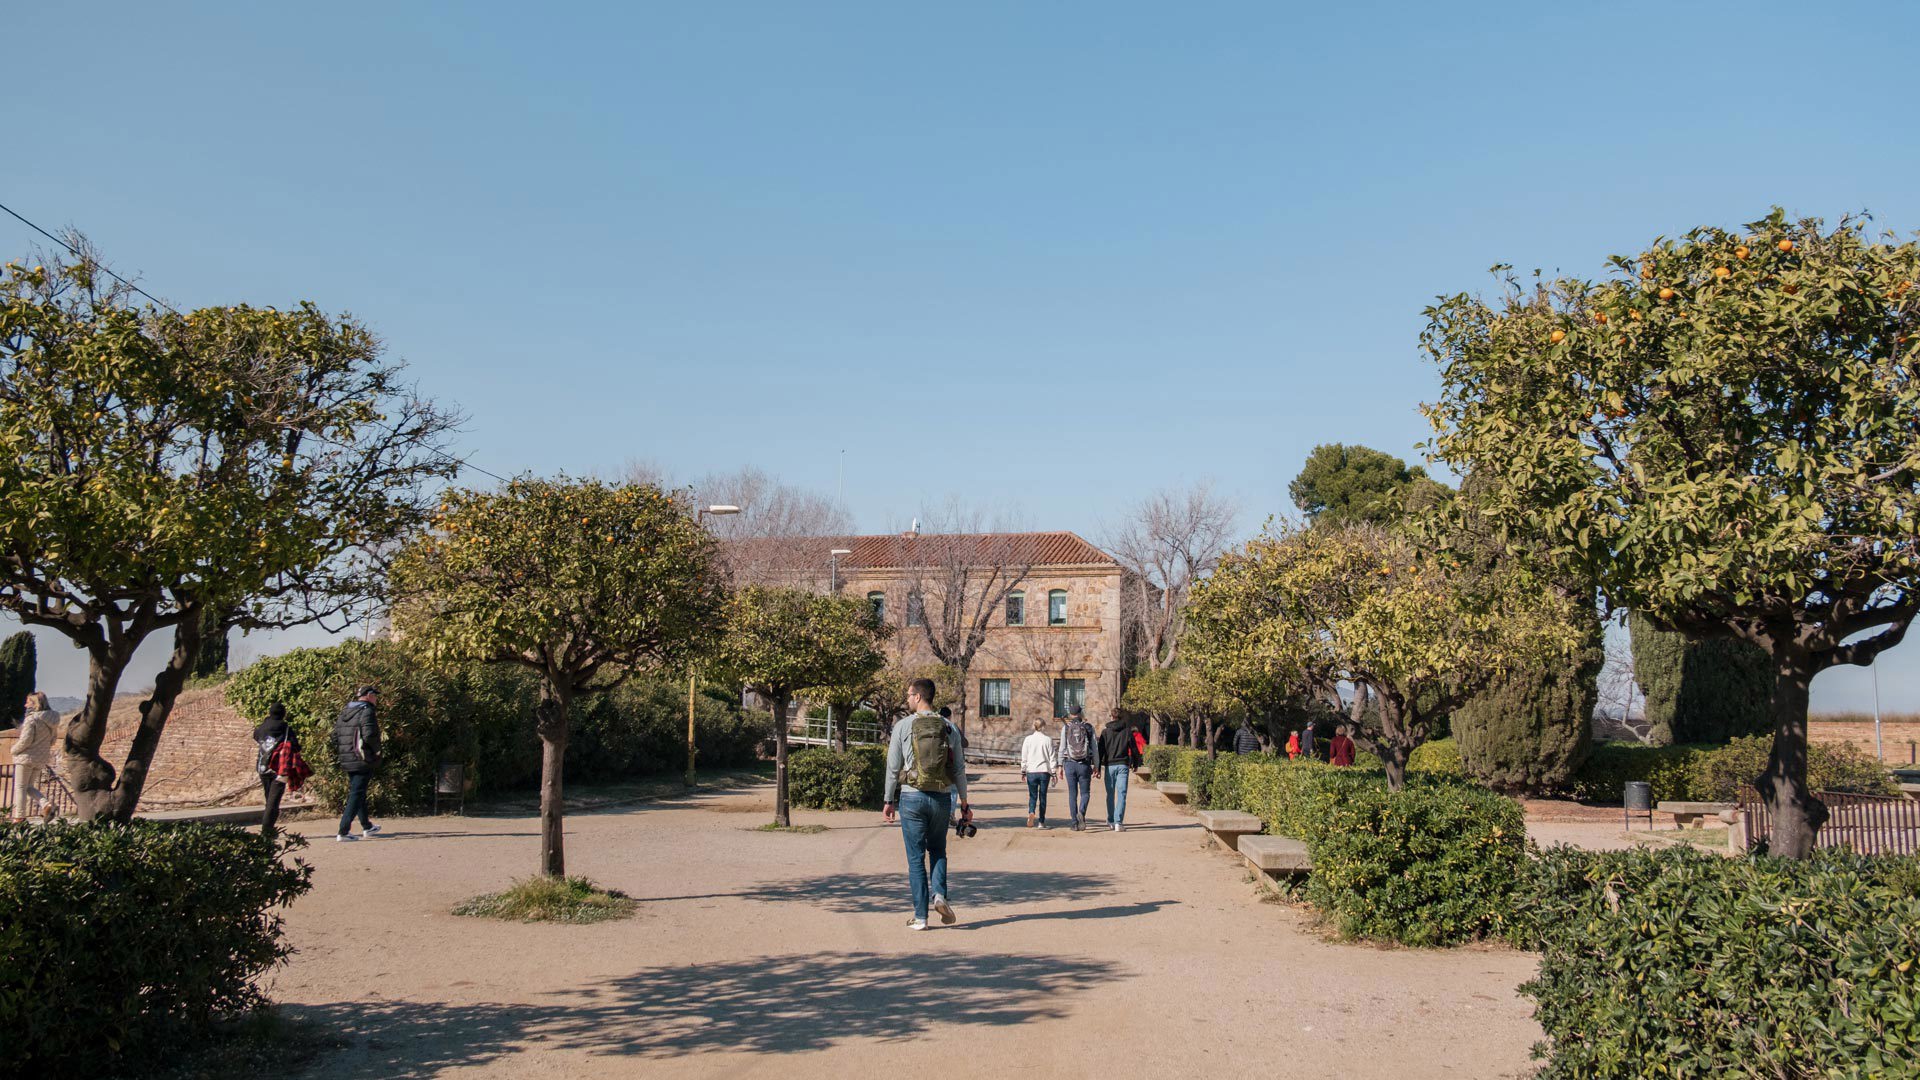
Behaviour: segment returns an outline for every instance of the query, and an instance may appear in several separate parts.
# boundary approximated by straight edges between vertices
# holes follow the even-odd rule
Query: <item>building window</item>
[[[1009,593],[1006,599],[1006,626],[1024,626],[1024,591],[1014,591]]]
[[[980,717],[1006,717],[1011,715],[1011,687],[1009,679],[981,679],[980,684]]]
[[[1084,710],[1085,702],[1085,679],[1058,679],[1053,682],[1054,711],[1056,718],[1066,717],[1071,707],[1078,706]]]
[[[1051,590],[1048,594],[1048,625],[1059,626],[1067,624],[1067,592],[1063,590]]]
[[[876,591],[867,594],[867,599],[870,605],[874,620],[878,623],[884,624],[886,620],[886,600],[885,593]]]
[[[913,591],[908,594],[907,601],[906,625],[910,627],[921,627],[925,625],[925,619],[924,600],[919,592]]]

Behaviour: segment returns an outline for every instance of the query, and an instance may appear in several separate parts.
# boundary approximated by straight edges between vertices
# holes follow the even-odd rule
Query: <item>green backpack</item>
[[[945,791],[954,784],[947,732],[947,720],[937,715],[922,715],[914,717],[909,737],[914,763],[910,785],[921,791]]]

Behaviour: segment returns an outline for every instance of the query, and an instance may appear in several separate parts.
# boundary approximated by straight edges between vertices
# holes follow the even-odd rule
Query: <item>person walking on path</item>
[[[1093,773],[1098,755],[1097,737],[1091,724],[1084,720],[1081,706],[1069,706],[1067,719],[1062,727],[1060,742],[1061,769],[1067,788],[1072,831],[1084,830],[1086,813],[1090,800]]]
[[[1045,733],[1043,721],[1036,717],[1032,722],[1032,731],[1025,739],[1020,748],[1021,766],[1026,780],[1029,796],[1027,827],[1045,830],[1047,798],[1050,780],[1060,769],[1059,756],[1053,738]]]
[[[1329,745],[1331,765],[1340,766],[1352,766],[1354,762],[1355,745],[1348,735],[1348,728],[1343,725],[1338,728]]]
[[[1301,754],[1301,743],[1298,731],[1289,734],[1285,747],[1285,752],[1289,760],[1297,760]]]
[[[36,690],[25,697],[25,712],[13,746],[14,782],[12,821],[23,822],[37,809],[47,821],[54,817],[53,801],[46,797],[39,784],[49,766],[60,719],[59,714],[51,709],[47,696]]]
[[[1300,733],[1300,744],[1302,757],[1309,759],[1315,758],[1315,736],[1314,727],[1312,721],[1307,721],[1303,726]]]
[[[1109,826],[1113,832],[1123,831],[1130,770],[1139,766],[1140,760],[1129,726],[1123,721],[1119,709],[1111,710],[1109,721],[1098,739],[1097,756],[1104,770]]]
[[[1253,729],[1252,720],[1244,720],[1234,735],[1233,749],[1236,754],[1240,755],[1259,754],[1262,749],[1258,736]]]
[[[931,709],[936,690],[932,680],[923,678],[911,682],[906,697],[913,714],[896,724],[887,752],[883,818],[892,823],[898,814],[909,865],[909,884],[915,912],[909,930],[926,930],[929,907],[949,926],[956,919],[948,899],[947,833],[956,807],[963,816],[968,810],[964,747],[957,727]]]
[[[366,836],[376,835],[382,830],[369,819],[366,806],[367,787],[380,759],[381,736],[375,712],[379,695],[376,687],[368,685],[361,688],[353,701],[349,702],[335,722],[333,732],[336,757],[348,780],[348,789],[336,837],[338,841],[359,840],[350,830],[356,815]]]
[[[262,834],[274,832],[282,799],[287,790],[297,790],[310,772],[301,758],[298,736],[287,723],[285,705],[275,701],[268,709],[267,718],[253,730],[253,737],[258,749],[256,769],[262,786],[264,806]]]

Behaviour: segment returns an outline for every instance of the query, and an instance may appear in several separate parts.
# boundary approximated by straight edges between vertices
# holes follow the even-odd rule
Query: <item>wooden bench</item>
[[[1155,787],[1173,803],[1177,804],[1186,803],[1188,796],[1188,784],[1168,781],[1158,783]]]
[[[1304,841],[1277,835],[1247,835],[1239,838],[1238,849],[1252,869],[1266,879],[1309,872],[1312,867],[1311,856]]]
[[[1671,814],[1680,828],[1696,826],[1705,818],[1714,817],[1731,822],[1725,815],[1730,815],[1736,808],[1736,804],[1716,802],[1664,801],[1658,803],[1656,808],[1659,812]]]
[[[1257,815],[1233,810],[1201,810],[1197,813],[1205,829],[1229,850],[1237,851],[1241,838],[1262,832],[1263,822]]]

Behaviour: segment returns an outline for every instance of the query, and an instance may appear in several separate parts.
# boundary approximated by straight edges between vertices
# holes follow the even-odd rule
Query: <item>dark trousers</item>
[[[368,772],[348,773],[348,791],[344,804],[338,832],[343,835],[349,833],[357,815],[363,831],[372,825],[366,809],[366,790],[372,774]]]
[[[272,832],[276,826],[281,800],[285,790],[285,783],[277,775],[263,773],[260,777],[265,807],[262,822],[262,834]]]
[[[1062,766],[1068,789],[1070,816],[1076,821],[1084,821],[1091,796],[1092,780],[1092,768],[1090,762],[1078,762],[1069,760],[1064,762]]]
[[[1046,816],[1047,797],[1052,774],[1045,772],[1027,772],[1025,776],[1029,794],[1028,815],[1037,815],[1038,822],[1044,824]]]

